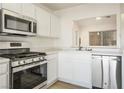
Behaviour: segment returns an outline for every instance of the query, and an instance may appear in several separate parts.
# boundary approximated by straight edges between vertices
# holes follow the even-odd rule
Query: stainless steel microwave
[[[5,35],[7,34],[8,36],[8,34],[19,35],[33,36],[36,35],[37,31],[37,21],[34,19],[30,17],[24,16],[20,14],[7,10],[3,9],[1,9],[0,18],[1,25],[0,26],[0,34],[2,35],[6,34]]]

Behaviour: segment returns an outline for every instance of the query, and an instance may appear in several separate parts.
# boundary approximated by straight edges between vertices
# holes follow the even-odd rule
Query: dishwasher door
[[[102,66],[103,68],[102,63],[102,57],[101,56],[93,55],[92,58],[92,84],[93,88],[102,88],[103,86],[103,79],[102,72],[103,72],[102,69],[103,71]]]
[[[121,57],[110,57],[110,88],[113,89],[121,89],[122,87],[121,80],[122,82],[121,75]]]

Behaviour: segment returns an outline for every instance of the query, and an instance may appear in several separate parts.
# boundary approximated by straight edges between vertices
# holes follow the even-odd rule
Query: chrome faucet
[[[79,37],[79,49],[78,47],[79,51],[81,51],[83,47],[81,47],[81,37]]]

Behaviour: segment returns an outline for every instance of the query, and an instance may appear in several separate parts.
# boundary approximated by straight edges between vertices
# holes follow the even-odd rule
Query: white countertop
[[[35,48],[30,51],[41,52],[45,52],[47,55],[52,54],[58,53],[58,52],[62,50],[58,48],[37,48],[35,49]]]
[[[102,51],[93,51],[90,53],[97,55],[107,55],[118,56],[122,56],[122,53],[120,52],[111,52],[109,51],[110,52],[106,51],[102,52],[104,51],[100,52]]]
[[[77,52],[75,51],[80,52],[90,52],[91,54],[104,55],[111,55],[118,56],[122,56],[123,52],[123,51],[118,50],[120,49],[106,49],[108,50],[102,49],[90,51],[84,51],[86,50],[80,51],[75,48],[62,49],[58,48],[50,48],[42,49],[40,48],[36,51],[40,52],[45,52],[47,55],[52,54],[59,53],[57,52],[64,51],[73,51]],[[37,50],[33,50],[35,51]]]
[[[8,62],[11,61],[7,58],[4,58],[0,57],[0,63]]]

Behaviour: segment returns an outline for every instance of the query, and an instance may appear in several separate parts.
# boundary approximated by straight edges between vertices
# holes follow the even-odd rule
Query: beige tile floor
[[[53,85],[48,88],[49,89],[86,89],[86,88],[75,85],[74,85],[60,81],[57,81],[57,82],[53,84]]]

